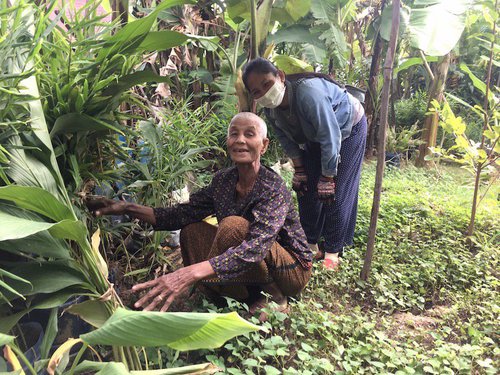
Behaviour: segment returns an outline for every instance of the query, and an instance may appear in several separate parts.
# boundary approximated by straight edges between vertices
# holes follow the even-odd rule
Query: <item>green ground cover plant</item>
[[[498,186],[494,186],[486,198],[479,215],[477,232],[472,241],[467,241],[463,234],[467,227],[472,186],[466,185],[467,177],[460,169],[445,167],[427,171],[411,167],[388,170],[385,179],[377,246],[371,277],[365,284],[359,278],[366,246],[365,241],[369,218],[375,167],[373,163],[365,166],[361,188],[357,233],[354,246],[346,252],[339,272],[326,273],[316,264],[311,281],[299,300],[294,302],[290,316],[270,311],[270,319],[265,325],[270,332],[246,334],[228,342],[221,350],[190,352],[189,362],[208,360],[221,368],[224,374],[317,374],[326,373],[349,374],[393,373],[400,374],[497,374],[500,364],[498,271],[500,236]],[[229,307],[221,310],[206,302],[194,304],[194,309],[215,311],[246,310],[244,306],[230,300]],[[160,356],[179,365],[185,364],[185,358],[170,350],[163,350]]]

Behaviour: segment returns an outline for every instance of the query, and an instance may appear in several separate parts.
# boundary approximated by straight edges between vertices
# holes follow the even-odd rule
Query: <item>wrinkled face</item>
[[[267,138],[263,138],[258,121],[257,120],[245,116],[234,118],[228,130],[227,142],[228,152],[230,157],[235,164],[250,164],[261,161],[260,160],[261,155],[263,155],[267,148],[269,141]]]
[[[284,75],[280,70],[279,73],[276,77],[273,73],[250,73],[247,80],[248,90],[254,99],[258,99],[267,93],[274,84],[276,80],[280,80],[284,83]]]

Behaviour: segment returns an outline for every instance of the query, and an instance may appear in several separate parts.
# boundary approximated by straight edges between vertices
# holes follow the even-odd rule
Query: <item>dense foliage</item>
[[[358,279],[363,260],[374,175],[374,164],[369,164],[363,171],[360,211],[355,245],[345,255],[339,272],[325,272],[319,264],[315,267],[313,277],[299,300],[295,302],[289,320],[282,313],[274,313],[266,325],[271,331],[267,334],[250,334],[227,343],[222,350],[198,354],[223,368],[225,373],[238,374],[264,373],[269,374],[363,373],[434,374],[476,373],[495,374],[500,369],[499,330],[500,313],[498,283],[500,228],[497,218],[500,213],[500,207],[496,199],[498,187],[488,195],[478,220],[477,232],[471,243],[462,236],[467,223],[470,188],[463,184],[467,177],[452,167],[426,172],[411,167],[389,170],[385,180],[377,249],[371,279],[365,284]],[[240,306],[232,301],[227,311]],[[172,360],[172,352],[166,351],[163,355]],[[205,310],[208,306],[196,304],[195,308]],[[184,363],[184,359],[177,359],[176,364]]]

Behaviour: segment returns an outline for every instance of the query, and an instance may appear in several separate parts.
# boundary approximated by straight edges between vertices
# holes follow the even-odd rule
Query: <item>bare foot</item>
[[[286,296],[282,293],[277,284],[273,282],[262,287],[263,291],[264,292],[270,295],[270,298],[264,297],[258,299],[255,303],[250,306],[249,311],[252,315],[259,311],[268,306],[270,302],[274,302],[277,304],[273,306],[273,310],[286,313],[289,311],[288,301]],[[259,321],[263,322],[267,321],[267,315],[265,312],[261,312],[259,317]]]

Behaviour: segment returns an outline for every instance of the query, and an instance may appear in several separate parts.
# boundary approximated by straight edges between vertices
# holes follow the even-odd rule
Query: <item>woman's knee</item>
[[[238,216],[228,216],[220,221],[219,226],[217,233],[217,237],[224,240],[233,243],[241,243],[246,237],[248,233],[250,225],[249,221],[242,217]]]
[[[189,242],[196,241],[201,238],[203,238],[203,241],[212,241],[215,236],[216,227],[206,222],[202,221],[186,225],[180,230],[179,240],[181,247],[184,247],[183,244],[187,244]]]

